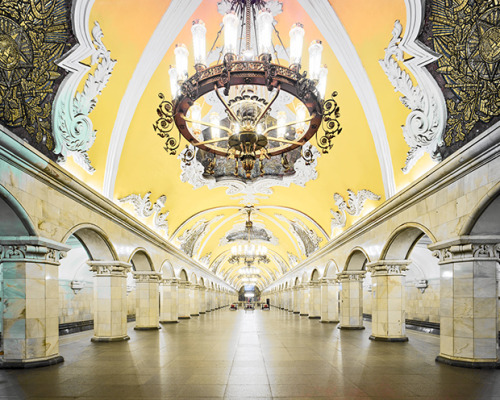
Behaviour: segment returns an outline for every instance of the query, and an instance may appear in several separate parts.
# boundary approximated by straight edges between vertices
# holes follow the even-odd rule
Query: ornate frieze
[[[463,1],[451,8],[448,0],[437,0],[430,3],[428,10],[429,28],[427,36],[422,39],[429,40],[436,52],[442,55],[437,61],[436,75],[440,78],[442,88],[445,93],[448,117],[444,138],[445,146],[441,151],[447,156],[496,121],[500,115],[500,93],[498,89],[500,84],[500,8],[497,1],[485,0]]]
[[[315,231],[307,227],[302,221],[297,218],[291,220],[280,214],[275,214],[276,217],[289,225],[290,229],[296,240],[302,252],[307,256],[319,249],[319,244],[323,239],[317,235]]]
[[[392,37],[388,46],[385,50],[385,56],[383,60],[379,60],[381,66],[396,91],[402,94],[400,98],[403,105],[411,110],[406,120],[406,124],[402,127],[404,139],[410,148],[402,171],[407,174],[415,164],[426,152],[436,161],[441,161],[441,156],[438,151],[438,146],[443,144],[442,136],[446,122],[442,111],[445,107],[443,97],[437,89],[437,84],[429,85],[429,80],[419,76],[426,73],[421,72],[416,76],[418,84],[414,85],[408,73],[401,68],[401,64],[404,64],[404,53],[405,49],[402,45],[401,38],[402,26],[399,20],[396,19],[392,33]],[[414,71],[419,72],[419,68]]]
[[[337,277],[340,281],[346,281],[344,280],[351,281],[361,281],[365,278],[366,272],[367,271],[345,271],[338,274]]]
[[[161,279],[161,274],[156,272],[150,271],[133,271],[133,276],[137,283],[159,283]]]
[[[21,137],[26,139],[33,146],[53,159],[55,158],[53,152],[55,145],[51,126],[52,106],[56,90],[64,78],[64,72],[56,63],[74,42],[69,17],[71,6],[70,0],[45,0],[17,1],[8,0],[0,2],[0,104],[0,122]]]
[[[378,201],[381,197],[366,189],[359,190],[357,193],[347,188],[348,196],[347,202],[338,192],[333,195],[334,199],[339,211],[330,210],[333,216],[331,220],[331,236],[333,236],[335,228],[345,228],[347,217],[346,213],[352,216],[356,216],[360,215],[367,200],[373,200]]]
[[[406,270],[411,263],[411,260],[381,260],[366,265],[367,270],[370,271],[373,277],[377,276],[398,275],[404,275]]]
[[[206,176],[204,166],[196,157],[198,150],[190,145],[183,150],[178,157],[181,161],[181,181],[191,184],[195,190],[196,189],[206,186],[210,189],[221,187],[226,187],[226,194],[236,198],[240,198],[240,204],[257,204],[261,198],[266,198],[273,194],[272,187],[277,186],[288,187],[292,184],[304,187],[306,183],[317,178],[317,160],[320,155],[319,151],[308,143],[303,146],[303,154],[311,154],[306,159],[302,157],[298,158],[293,165],[295,172],[293,175],[273,176],[269,175],[246,182],[229,175],[225,176],[224,179],[218,180],[212,176]]]
[[[180,243],[180,249],[186,254],[191,257],[198,251],[201,241],[208,231],[209,226],[214,223],[220,220],[224,216],[220,215],[217,215],[209,221],[205,219],[200,220],[191,228],[184,231],[182,235],[180,235],[178,239]]]
[[[92,32],[92,43],[95,48],[91,56],[91,64],[95,72],[88,74],[82,92],[77,92],[76,88],[66,87],[67,90],[75,89],[73,93],[61,93],[56,108],[56,118],[54,122],[54,132],[57,145],[55,151],[61,154],[63,161],[69,155],[86,171],[92,174],[95,170],[91,163],[87,153],[95,141],[97,131],[94,130],[92,122],[88,116],[94,108],[97,102],[97,98],[106,86],[113,70],[116,60],[111,59],[110,52],[103,43],[103,33],[99,24],[96,20]]]
[[[0,261],[27,262],[41,262],[59,265],[61,259],[65,257],[70,247],[64,245],[59,248],[52,248],[42,245],[20,244],[4,244],[0,243]]]
[[[441,245],[438,243],[429,247],[434,250],[432,254],[439,259],[439,263],[443,264],[463,261],[484,260],[498,260],[500,263],[500,241],[496,242],[482,243],[467,243],[451,245]]]
[[[137,194],[131,194],[123,198],[119,199],[120,202],[132,204],[138,216],[142,218],[146,218],[153,215],[153,225],[155,229],[160,229],[164,230],[168,237],[168,224],[167,217],[169,213],[168,211],[161,213],[166,201],[166,195],[161,195],[152,205],[150,198],[151,192],[147,192],[143,197]]]

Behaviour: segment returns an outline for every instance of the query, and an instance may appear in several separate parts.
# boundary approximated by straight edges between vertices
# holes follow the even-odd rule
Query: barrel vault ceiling
[[[242,193],[228,194],[228,186],[194,188],[193,183],[181,181],[181,163],[177,156],[168,155],[163,148],[163,141],[154,133],[152,125],[157,118],[158,93],[170,94],[168,68],[175,63],[173,50],[176,43],[186,43],[191,54],[191,21],[200,18],[207,24],[207,49],[220,28],[221,16],[217,11],[217,0],[185,1],[195,7],[176,7],[174,19],[181,29],[160,26],[174,3],[167,0],[95,0],[90,12],[89,31],[93,29],[97,20],[103,34],[102,41],[116,63],[90,117],[98,135],[87,155],[96,172],[89,174],[69,157],[64,165],[68,170],[154,229],[154,214],[139,216],[133,201],[119,201],[131,195],[149,196],[150,204],[157,204],[165,222],[158,232],[236,287],[240,285],[235,265],[227,261],[234,238],[241,238],[246,214],[242,207],[253,205],[252,219],[261,243],[269,248],[271,263],[261,266],[262,276],[259,286],[264,287],[344,230],[435,165],[427,153],[405,175],[402,171],[409,148],[401,131],[410,110],[403,105],[380,64],[397,19],[405,27],[407,12],[404,0],[330,0],[329,4],[346,33],[345,37],[336,35],[338,43],[334,44],[313,12],[307,5],[315,2],[300,0],[284,0],[283,13],[277,16],[277,27],[286,45],[291,24],[301,21],[306,32],[304,49],[314,39],[321,39],[324,45],[323,60],[329,69],[327,94],[337,90],[343,130],[329,154],[322,154],[317,160],[316,173],[303,186],[292,182],[283,186],[259,187],[251,197]],[[345,212],[340,201],[349,199],[348,188],[352,195],[371,192],[355,216]],[[332,227],[332,221],[346,216],[345,226]],[[381,153],[381,144],[386,143],[386,154]],[[90,57],[84,63],[91,65]]]

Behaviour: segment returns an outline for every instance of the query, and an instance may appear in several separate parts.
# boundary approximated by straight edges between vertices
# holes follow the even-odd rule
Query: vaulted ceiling
[[[236,265],[228,262],[232,239],[243,231],[246,214],[242,208],[247,204],[255,207],[252,219],[263,243],[269,248],[271,263],[257,266],[262,270],[259,286],[264,287],[338,234],[435,165],[427,153],[406,174],[402,172],[409,149],[402,132],[409,111],[402,103],[379,63],[390,40],[395,21],[399,20],[405,27],[407,12],[404,0],[329,0],[284,0],[283,12],[276,17],[278,29],[286,45],[291,24],[301,21],[306,30],[305,45],[318,38],[324,43],[323,60],[329,69],[327,94],[337,90],[343,130],[329,154],[321,154],[303,185],[284,180],[266,184],[254,182],[252,188],[233,188],[232,195],[227,185],[202,182],[194,186],[192,181],[182,181],[181,161],[163,150],[163,141],[154,133],[152,125],[157,118],[158,93],[170,94],[168,68],[175,64],[174,51],[175,43],[185,43],[192,54],[191,21],[200,18],[206,23],[208,49],[219,30],[222,16],[217,12],[217,0],[172,2],[165,0],[96,0],[91,9],[89,31],[98,22],[103,33],[102,41],[116,63],[90,117],[98,135],[88,154],[95,171],[91,176],[69,157],[65,165],[71,172],[122,206],[133,215],[137,216],[133,203],[118,201],[132,194],[143,196],[149,192],[152,204],[163,195],[167,196],[161,209],[168,223],[168,232],[161,231],[164,236],[236,287],[240,285]],[[354,216],[339,210],[340,201],[349,199],[348,188],[355,195],[366,189],[381,197],[369,196],[363,206]],[[332,229],[332,218],[346,216],[346,226]],[[337,19],[327,19],[323,8],[326,4]],[[144,222],[154,227],[153,216],[143,218]]]

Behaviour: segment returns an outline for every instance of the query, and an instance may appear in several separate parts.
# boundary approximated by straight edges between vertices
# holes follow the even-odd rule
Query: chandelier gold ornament
[[[281,43],[281,39],[274,25],[274,16],[267,6],[273,3],[281,8],[282,4],[276,0],[225,0],[230,10],[223,16],[223,27],[212,45],[213,50],[222,30],[225,39],[218,61],[213,65],[208,65],[205,44],[206,29],[202,20],[194,20],[192,27],[195,73],[188,77],[188,50],[185,45],[177,44],[175,50],[176,67],[170,67],[171,101],[160,93],[161,103],[157,110],[159,118],[153,126],[157,134],[165,140],[165,150],[172,155],[176,154],[181,142],[181,135],[194,147],[214,155],[209,165],[205,167],[205,174],[213,174],[219,156],[235,160],[235,176],[240,165],[243,169],[245,178],[250,179],[258,160],[260,165],[259,174],[264,175],[264,160],[279,155],[285,172],[290,168],[285,154],[303,146],[314,136],[323,153],[327,153],[333,147],[333,140],[342,130],[338,121],[339,108],[335,100],[336,91],[329,100],[324,101],[328,69],[321,64],[322,42],[315,39],[309,47],[309,76],[301,70],[304,29],[301,23],[294,24],[290,31],[290,49],[284,52],[289,59],[289,66],[282,65],[272,38],[274,32]],[[206,106],[205,95],[216,95],[226,113],[225,117],[214,111],[201,115]],[[293,118],[286,116],[293,112],[289,106],[276,100],[283,94],[290,96],[296,113]],[[182,160],[188,163],[195,157],[195,151],[185,151]],[[174,123],[179,133],[178,137],[171,135]],[[321,126],[325,132],[318,138],[318,130]],[[302,154],[306,161],[311,162],[309,154]]]

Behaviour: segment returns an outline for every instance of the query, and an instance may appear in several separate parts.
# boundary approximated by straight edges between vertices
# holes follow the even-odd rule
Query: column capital
[[[429,245],[428,248],[432,251],[433,256],[439,258],[439,264],[443,265],[449,263],[469,261],[495,261],[500,262],[500,236],[487,235],[483,236],[463,236]]]
[[[362,281],[366,275],[366,271],[344,271],[338,274],[338,279],[341,281]]]
[[[183,281],[179,280],[178,283],[179,286],[189,287],[192,284],[188,281]]]
[[[408,269],[408,265],[411,265],[411,260],[380,260],[375,262],[369,263],[366,266],[367,270],[372,273],[372,276],[393,275],[404,275],[404,272]]]
[[[161,278],[161,274],[157,272],[151,271],[133,271],[133,275],[135,280],[139,282],[146,283],[156,283],[160,282]]]
[[[60,259],[65,257],[67,252],[71,249],[71,246],[61,243],[40,237],[26,236],[28,237],[5,238],[0,241],[0,262],[4,261],[23,262],[41,262],[56,265],[60,265]]]
[[[319,282],[320,282],[320,285],[324,286],[328,285],[332,285],[339,284],[339,280],[336,276],[335,278],[321,278]]]
[[[162,285],[169,286],[178,285],[179,281],[177,278],[161,278],[160,280],[160,284]]]
[[[89,266],[91,271],[95,272],[97,276],[107,276],[126,277],[128,272],[133,266],[129,263],[113,260],[111,261],[88,261],[87,263]]]
[[[320,286],[320,281],[310,281],[308,284],[309,287],[316,287]]]

